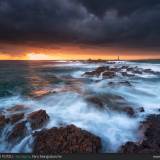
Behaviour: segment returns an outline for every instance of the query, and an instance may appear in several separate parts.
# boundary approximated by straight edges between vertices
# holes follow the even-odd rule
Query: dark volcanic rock
[[[8,141],[17,141],[25,137],[25,136],[27,132],[27,127],[25,125],[26,122],[24,121],[22,122],[21,122],[15,125],[12,130],[8,137]]]
[[[35,138],[33,148],[33,153],[44,154],[48,154],[67,153],[98,153],[101,148],[101,142],[100,138],[96,136],[73,125],[69,125],[69,126],[58,128],[52,128],[47,130],[43,130],[34,134]]]
[[[17,113],[19,114],[15,114],[10,117],[10,122],[13,124],[19,121],[20,119],[21,121],[24,117],[24,113]]]
[[[126,153],[145,153],[160,154],[160,122],[160,115],[151,115],[145,120],[147,121],[143,122],[140,129],[143,130],[144,138],[144,140],[143,141],[138,143],[130,142],[129,142],[122,146],[121,151],[119,152]]]
[[[33,112],[28,115],[28,121],[30,122],[32,129],[37,129],[43,127],[49,119],[49,117],[45,110],[39,110],[34,112]]]

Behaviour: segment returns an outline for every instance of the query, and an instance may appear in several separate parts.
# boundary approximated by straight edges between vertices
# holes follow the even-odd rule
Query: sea
[[[93,62],[93,63],[86,61],[0,61],[0,112],[3,112],[7,115],[6,109],[18,105],[30,106],[30,112],[31,112],[41,109],[45,110],[49,116],[50,119],[47,125],[37,131],[45,128],[59,127],[62,125],[68,125],[73,124],[78,127],[88,131],[100,137],[102,142],[102,153],[114,153],[118,151],[122,145],[129,141],[139,141],[140,137],[138,131],[140,123],[150,114],[159,114],[160,104],[160,60],[155,61],[149,60],[147,61],[111,61],[111,63],[105,62]],[[106,103],[104,109],[100,109],[85,99],[89,96],[102,96],[104,95],[108,96],[111,95],[120,96],[124,98],[128,105],[136,109],[143,107],[146,112],[138,112],[136,116],[132,117],[122,112],[118,112],[109,108]],[[150,69],[158,74],[145,73],[141,74],[136,74],[130,77],[125,77],[118,74],[113,78],[102,79],[104,77],[88,77],[83,75],[86,72],[92,71],[101,66],[119,67],[123,66],[136,67],[143,69]],[[11,131],[12,126],[8,125],[0,133],[0,152],[15,153],[28,153],[32,152],[33,138],[33,131],[31,130],[29,134],[24,137],[20,142],[16,143],[7,142],[7,133]],[[113,82],[116,83],[128,81],[131,85],[109,85]],[[28,113],[26,112],[26,117]]]

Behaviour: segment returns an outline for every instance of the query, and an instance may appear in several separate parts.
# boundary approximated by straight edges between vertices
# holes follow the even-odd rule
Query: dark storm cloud
[[[0,41],[8,43],[27,43],[33,42],[46,44],[51,43],[51,44],[58,43],[70,43],[85,44],[90,46],[95,45],[99,46],[100,45],[106,46],[121,47],[148,48],[160,50],[159,44],[160,44],[160,0],[136,0],[132,1],[128,0],[0,0]]]

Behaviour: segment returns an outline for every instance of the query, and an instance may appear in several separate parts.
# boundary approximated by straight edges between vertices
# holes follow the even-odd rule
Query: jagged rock
[[[44,154],[48,154],[67,153],[96,153],[100,151],[101,147],[101,142],[100,138],[96,136],[73,125],[69,125],[69,126],[58,128],[52,128],[47,130],[43,130],[34,134],[35,139],[34,140],[33,149],[33,153]]]
[[[31,125],[32,130],[33,129],[37,129],[43,127],[49,119],[49,117],[45,110],[39,110],[34,112],[33,112],[28,115],[28,118],[27,118]]]
[[[15,125],[12,130],[8,137],[8,141],[18,141],[26,136],[27,131],[27,127],[25,125],[26,122],[24,121],[22,122],[21,122]]]
[[[15,114],[10,117],[10,122],[13,124],[23,119],[24,117],[24,113],[17,113],[19,114]]]
[[[124,145],[122,147],[120,151],[120,152],[125,153],[141,153],[160,154],[160,121],[160,115],[151,115],[147,117],[146,121],[145,121],[141,124],[140,128],[143,132],[143,141],[136,143],[132,142],[128,142]]]

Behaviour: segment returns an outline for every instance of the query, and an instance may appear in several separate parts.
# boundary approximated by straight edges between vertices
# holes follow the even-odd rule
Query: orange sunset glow
[[[113,51],[107,51],[109,52],[102,50],[89,50],[85,51],[85,50],[76,49],[74,50],[68,50],[52,51],[54,50],[48,51],[42,51],[38,52],[37,50],[34,52],[22,53],[22,54],[18,56],[14,56],[10,54],[6,54],[0,53],[0,60],[78,60],[97,59],[112,60],[116,60],[118,56],[119,56],[121,60],[127,60],[146,59],[159,59],[160,57],[159,55],[150,56],[152,55],[148,53],[148,54],[143,55],[143,53],[138,55],[138,53],[134,52],[129,52],[129,55],[127,51],[120,51],[118,52],[117,50]],[[120,54],[117,54],[118,53]]]
[[[143,50],[128,49],[116,48],[96,47],[93,48],[89,47],[82,47],[70,45],[64,45],[58,48],[59,47],[54,47],[50,49],[49,50],[47,46],[42,48],[38,47],[29,47],[25,45],[6,45],[2,44],[7,48],[13,48],[11,49],[13,50],[8,53],[6,53],[0,52],[0,60],[80,60],[95,59],[114,60],[119,56],[121,60],[148,59],[156,59],[160,58],[160,57],[157,51]],[[17,51],[17,47],[22,48],[20,52],[16,53]]]

